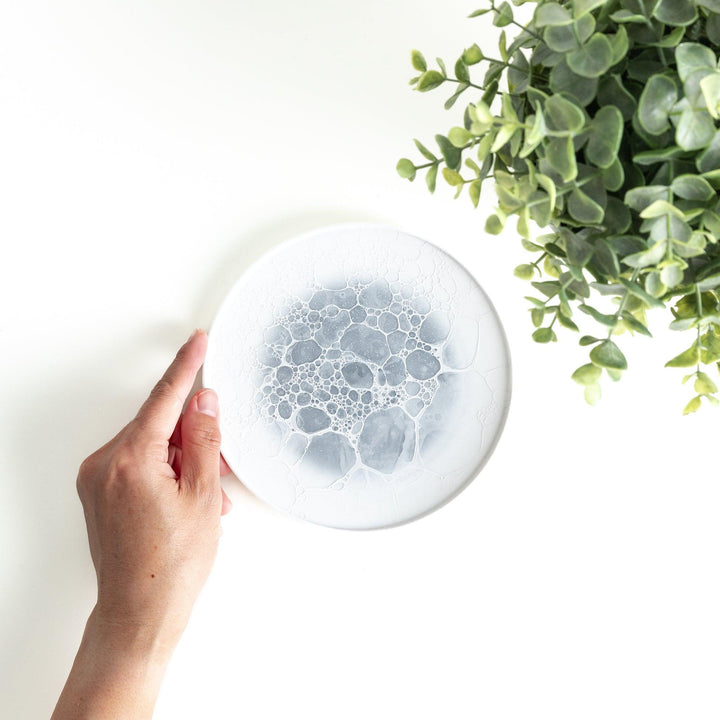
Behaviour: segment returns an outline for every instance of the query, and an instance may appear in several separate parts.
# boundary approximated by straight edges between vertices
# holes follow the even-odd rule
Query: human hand
[[[98,579],[97,619],[114,626],[135,627],[139,625],[158,633],[167,644],[178,639],[187,622],[191,609],[212,566],[221,532],[220,518],[232,505],[220,487],[219,472],[228,468],[221,459],[217,395],[211,390],[201,390],[191,398],[183,415],[182,406],[189,393],[207,349],[207,334],[197,331],[184,345],[135,418],[119,434],[83,462],[76,483],[85,514],[91,553]]]
[[[212,567],[221,533],[220,519],[232,506],[220,485],[220,474],[230,472],[221,457],[217,394],[208,389],[196,392],[181,413],[207,350],[207,334],[197,330],[181,349],[136,416],[119,434],[82,462],[76,484],[84,510],[92,559],[97,573],[97,603],[89,619],[76,660],[52,718],[149,718],[171,653],[187,623],[195,601]]]

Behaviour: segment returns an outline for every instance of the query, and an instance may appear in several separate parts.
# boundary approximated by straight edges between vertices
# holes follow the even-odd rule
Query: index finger
[[[198,371],[202,365],[207,348],[207,333],[197,329],[180,349],[175,358],[153,389],[138,413],[136,419],[143,429],[159,439],[168,440],[171,436],[181,414],[184,403],[191,391]]]

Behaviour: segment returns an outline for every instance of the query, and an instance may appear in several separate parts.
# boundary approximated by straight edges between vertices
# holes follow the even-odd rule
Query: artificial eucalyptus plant
[[[684,409],[685,414],[698,410],[703,399],[718,405],[718,387],[705,369],[720,370],[720,203],[717,190],[720,185],[720,69],[720,0],[568,0],[557,2],[514,0],[513,4],[491,0],[490,6],[472,13],[470,18],[492,13],[493,24],[501,29],[496,54],[475,44],[462,52],[450,74],[440,58],[432,69],[419,51],[412,51],[412,63],[418,74],[410,84],[423,93],[446,85],[454,91],[444,105],[449,110],[463,94],[474,96],[464,111],[463,123],[436,137],[436,153],[414,141],[424,161],[399,160],[398,173],[411,181],[423,169],[429,191],[434,193],[438,171],[459,197],[464,187],[476,207],[484,180],[493,178],[499,206],[485,222],[486,233],[500,234],[511,214],[517,216],[517,231],[531,257],[514,271],[537,291],[527,298],[537,343],[556,341],[555,325],[576,333],[575,308],[598,322],[600,336],[581,335],[579,345],[590,347],[589,361],[572,373],[591,405],[599,401],[602,370],[617,381],[628,365],[613,337],[625,331],[650,336],[645,315],[649,308],[670,307],[672,329],[692,331],[692,343],[666,366],[695,369],[682,381],[693,380],[695,393]],[[547,231],[533,233],[532,222]]]

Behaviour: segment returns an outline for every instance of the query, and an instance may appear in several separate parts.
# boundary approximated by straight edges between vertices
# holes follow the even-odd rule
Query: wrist
[[[116,656],[142,661],[148,664],[159,665],[167,664],[174,649],[183,631],[166,619],[142,619],[119,615],[104,608],[98,602],[90,615],[86,628],[87,639],[99,651],[103,650]]]
[[[151,717],[160,686],[175,644],[151,627],[108,621],[96,606],[89,617],[81,643],[67,682],[51,720],[83,720],[87,719],[144,720]]]

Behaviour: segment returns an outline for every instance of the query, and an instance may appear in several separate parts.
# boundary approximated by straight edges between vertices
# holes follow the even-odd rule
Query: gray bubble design
[[[417,518],[442,505],[470,482],[493,449],[504,422],[510,396],[510,366],[508,350],[497,314],[470,272],[436,246],[392,228],[363,225],[344,225],[306,233],[258,259],[236,282],[214,319],[202,379],[220,397],[224,456],[236,474],[262,500],[297,517],[335,527],[361,528],[386,527]]]
[[[412,463],[419,447],[418,434],[423,411],[435,397],[442,360],[442,345],[453,325],[449,313],[432,308],[430,300],[410,286],[392,287],[385,279],[376,279],[368,282],[350,281],[345,288],[313,287],[308,301],[294,300],[263,333],[264,345],[258,349],[256,372],[272,369],[261,384],[255,399],[262,413],[269,420],[286,424],[291,434],[305,437],[298,473],[307,487],[323,487],[345,476],[352,468],[363,465],[387,476]]]

